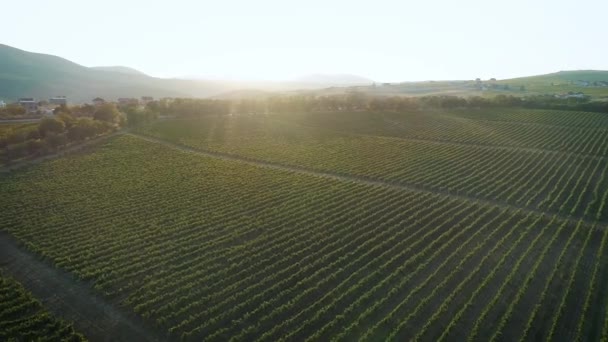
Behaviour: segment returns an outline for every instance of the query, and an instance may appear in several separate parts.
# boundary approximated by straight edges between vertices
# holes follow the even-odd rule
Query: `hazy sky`
[[[3,2],[0,24],[0,42],[26,50],[57,55],[87,66],[122,65],[133,67],[154,76],[169,77],[191,75],[210,76],[218,78],[287,79],[313,73],[351,73],[382,81],[441,79],[503,78],[573,69],[608,69],[608,0],[521,0],[501,1],[483,0],[355,1],[307,0],[293,1],[241,0],[183,0],[161,1],[13,0]]]

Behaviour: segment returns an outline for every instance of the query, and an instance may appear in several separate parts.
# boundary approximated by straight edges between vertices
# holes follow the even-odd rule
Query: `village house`
[[[66,96],[56,96],[49,99],[49,103],[53,105],[67,105],[67,100]]]
[[[145,106],[149,103],[155,100],[153,99],[155,98],[148,96],[142,96],[141,99],[141,104]]]
[[[32,113],[37,111],[38,107],[38,105],[34,98],[21,98],[18,100],[18,104],[22,106],[26,111],[28,113]]]
[[[6,107],[6,103],[4,101],[0,100],[0,108],[5,108]]]
[[[560,94],[556,94],[555,97],[558,98],[564,99],[573,98],[584,99],[588,97],[588,96],[581,92],[567,92],[569,93]]]

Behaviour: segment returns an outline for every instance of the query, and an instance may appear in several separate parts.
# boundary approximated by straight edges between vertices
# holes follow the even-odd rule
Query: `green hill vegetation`
[[[154,78],[137,72],[125,72],[125,67],[95,68],[89,68],[55,56],[24,51],[5,45],[0,45],[0,99],[4,99],[8,102],[16,101],[19,97],[33,97],[39,99],[45,99],[57,95],[65,95],[73,103],[89,102],[96,97],[100,97],[110,100],[114,100],[120,97],[133,97],[138,98],[142,96],[165,97],[205,97],[232,89],[221,82],[212,82]]]

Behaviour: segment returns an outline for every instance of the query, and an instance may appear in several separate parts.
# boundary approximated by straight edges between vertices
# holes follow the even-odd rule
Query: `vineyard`
[[[17,282],[9,277],[5,276],[0,273],[0,340],[7,341],[87,341],[82,335],[74,331],[73,327],[69,324],[61,320],[56,319],[43,309],[40,303]]]
[[[517,112],[510,116],[500,113],[483,120],[464,118],[460,113],[436,114],[415,113],[411,115],[355,113],[319,114],[241,118],[211,117],[199,120],[178,120],[160,123],[140,130],[139,133],[207,151],[211,151],[311,169],[411,186],[418,189],[457,195],[572,217],[603,221],[608,220],[608,120],[596,113],[567,113],[581,117],[580,122],[567,126],[573,120],[561,112],[555,112],[556,124],[548,128],[545,117],[554,113],[546,112],[529,112],[527,121],[515,121]]]
[[[114,305],[128,309],[165,334],[164,339],[204,341],[343,341],[412,340],[427,341],[600,340],[608,338],[608,252],[606,154],[608,122],[600,114],[577,113],[577,120],[561,112],[531,111],[527,114],[497,112],[481,118],[474,113],[382,114],[356,113],[304,114],[163,121],[103,143],[92,152],[62,157],[11,174],[0,181],[1,227],[48,262],[89,283]],[[472,134],[459,133],[440,121],[469,123]],[[138,134],[160,138],[158,142],[148,141]],[[567,129],[559,145],[551,144]]]

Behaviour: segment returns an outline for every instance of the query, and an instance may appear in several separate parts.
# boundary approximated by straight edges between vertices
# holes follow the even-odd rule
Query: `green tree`
[[[49,132],[47,136],[46,136],[44,140],[46,144],[47,145],[52,148],[56,148],[63,145],[67,144],[68,140],[67,139],[66,134],[58,134],[53,132]]]
[[[114,104],[110,103],[106,103],[98,107],[93,116],[95,120],[116,124],[119,122],[121,114],[120,113]]]
[[[54,133],[58,134],[65,131],[65,123],[57,118],[45,118],[40,121],[38,128],[41,137],[46,137],[50,133]]]
[[[5,111],[8,115],[13,116],[24,115],[26,112],[25,108],[18,104],[9,104],[5,107]]]
[[[79,118],[75,120],[71,128],[68,130],[67,135],[68,139],[72,141],[81,141],[85,139],[102,133],[107,130],[106,124],[103,122],[93,120],[85,117],[86,118]]]
[[[59,112],[61,113],[55,115],[55,117],[65,123],[66,130],[69,130],[72,126],[74,123],[76,119],[74,116],[69,113],[65,112]]]
[[[63,113],[67,114],[71,114],[71,110],[70,109],[67,105],[63,104],[54,109],[53,112],[54,115],[58,115]]]

